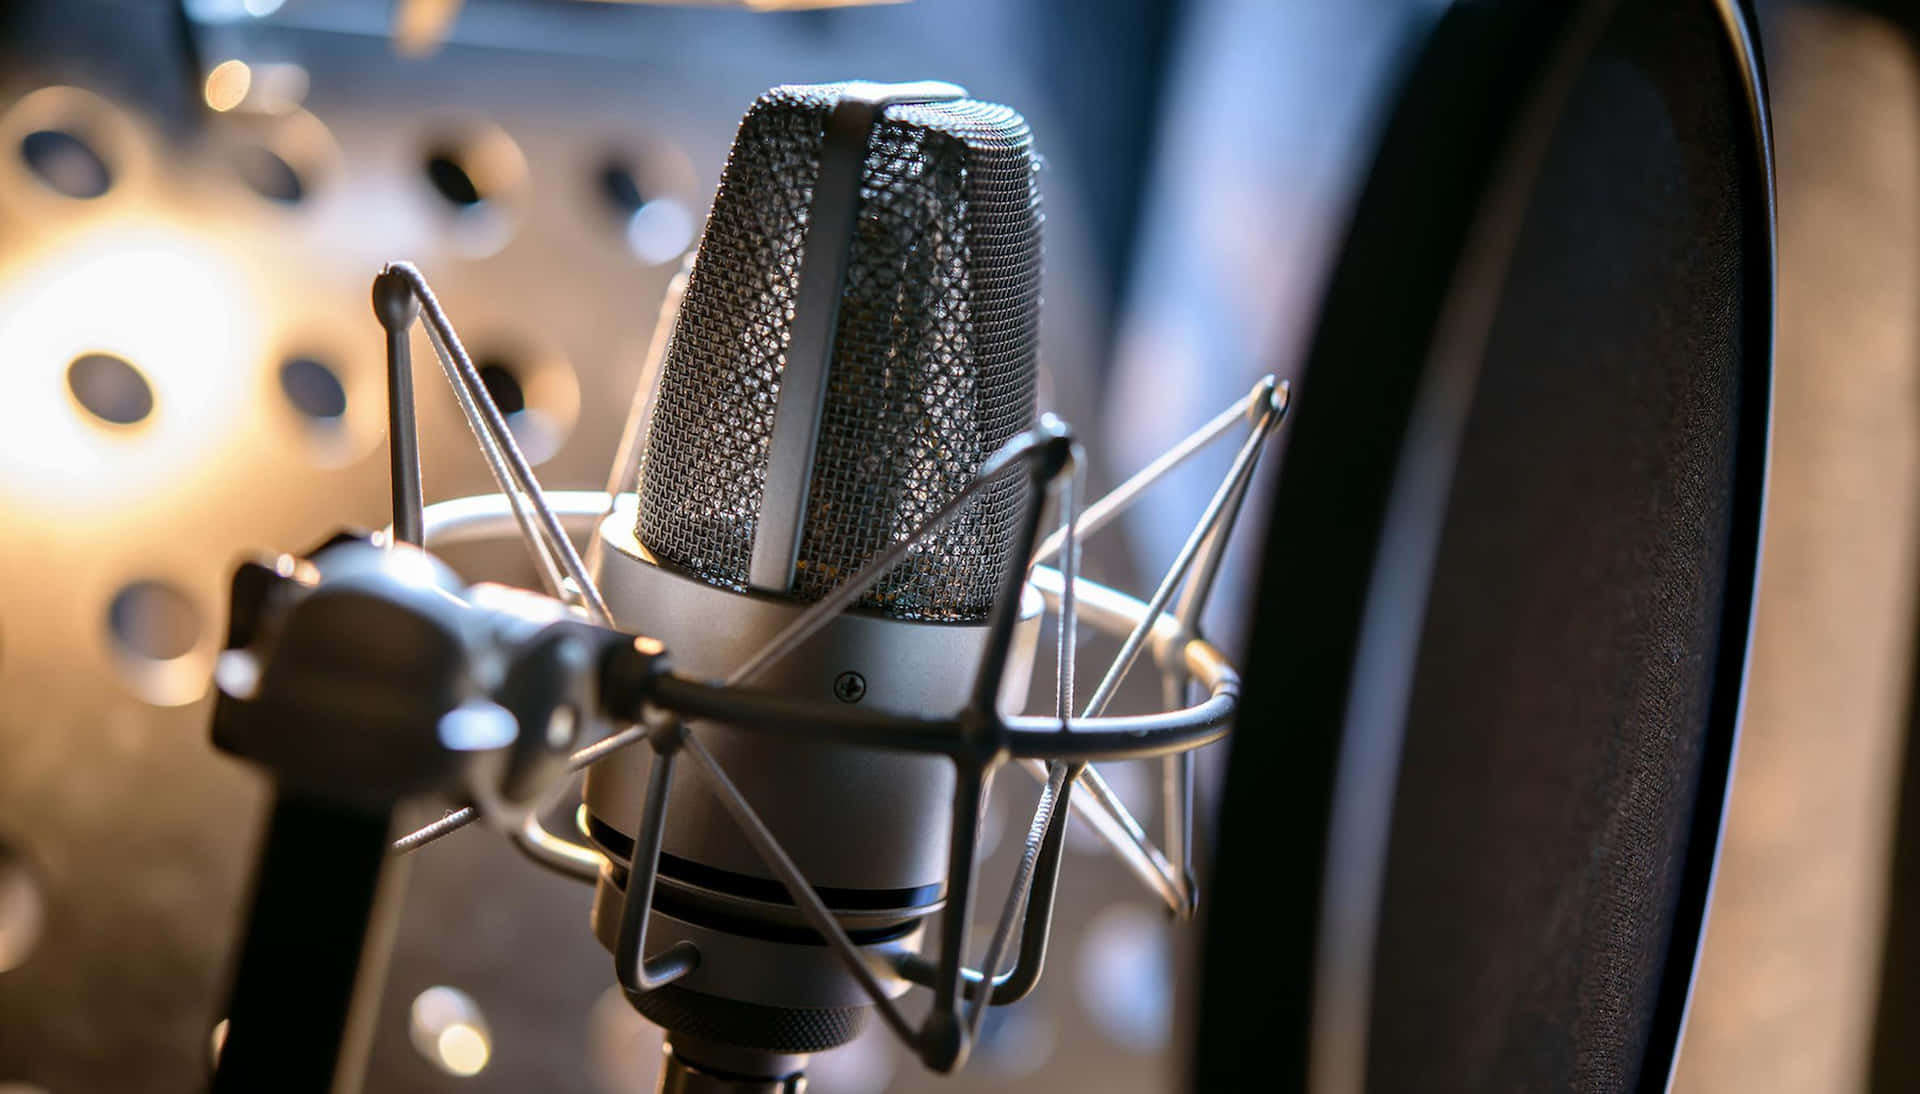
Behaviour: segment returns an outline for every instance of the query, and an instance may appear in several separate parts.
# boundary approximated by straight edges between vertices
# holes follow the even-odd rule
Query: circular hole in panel
[[[470,1077],[483,1071],[491,1058],[491,1036],[484,1016],[471,996],[453,987],[433,986],[417,995],[410,1006],[409,1035],[414,1048],[440,1071],[458,1077]]]
[[[599,191],[618,216],[629,216],[643,206],[650,198],[633,168],[624,160],[612,159],[603,164],[598,176]]]
[[[279,370],[279,381],[282,392],[296,411],[317,424],[335,424],[346,414],[347,400],[345,388],[335,370],[327,363],[313,356],[295,355],[284,361]]]
[[[1082,935],[1077,958],[1076,978],[1080,1001],[1092,1024],[1112,1043],[1134,1052],[1149,1055],[1161,1051],[1169,1040],[1173,1006],[1172,946],[1164,913],[1136,904],[1114,904],[1100,911]]]
[[[297,443],[299,454],[315,468],[348,468],[385,441],[384,383],[377,383],[367,354],[347,348],[334,334],[339,328],[330,317],[316,312],[315,321],[290,330],[266,350],[267,360],[278,363],[258,373],[258,397],[278,404],[286,428],[280,435]]]
[[[127,655],[151,662],[168,662],[184,657],[197,645],[201,626],[199,614],[191,599],[177,587],[160,581],[142,580],[125,586],[112,600],[109,609],[109,627],[116,646]]]
[[[501,358],[487,358],[478,363],[477,370],[484,386],[498,409],[510,420],[526,410],[526,396],[513,364]]]
[[[254,194],[274,206],[289,209],[308,202],[339,164],[339,149],[326,125],[307,111],[292,107],[281,113],[238,112],[219,116],[216,129],[226,147],[226,159],[235,176]]]
[[[307,188],[299,170],[273,149],[260,145],[243,145],[235,150],[232,157],[234,169],[244,183],[255,193],[265,199],[282,205],[296,205],[306,198]]]
[[[83,408],[100,420],[117,425],[132,425],[145,419],[153,410],[154,398],[151,386],[138,369],[120,357],[97,352],[82,355],[71,362],[67,370],[68,387],[76,400]]]
[[[0,973],[19,967],[31,956],[42,934],[46,918],[45,899],[39,876],[25,855],[4,840],[0,840]]]
[[[102,155],[80,134],[64,128],[36,129],[24,135],[19,142],[19,155],[33,176],[50,189],[65,196],[83,200],[101,197],[112,187],[112,173]]]
[[[54,85],[40,88],[17,99],[0,118],[0,180],[9,184],[6,200],[103,203],[117,199],[145,174],[144,138],[140,127],[106,99],[79,87]]]
[[[700,227],[688,197],[689,169],[669,148],[652,148],[646,156],[615,154],[604,159],[595,176],[595,188],[602,206],[621,230],[627,249],[643,262],[656,265],[670,262],[681,256],[693,242]]]
[[[511,235],[526,199],[527,165],[519,146],[500,127],[478,123],[457,134],[429,142],[420,162],[422,178],[440,210],[449,218],[455,244],[466,257],[484,257],[498,251]]]
[[[436,192],[449,204],[462,209],[481,204],[485,199],[478,184],[468,172],[454,149],[442,147],[429,152],[424,164],[426,176]]]
[[[560,450],[580,411],[578,384],[568,361],[554,353],[523,353],[518,350],[491,349],[476,355],[475,365],[482,382],[530,463],[539,464],[551,458]]]
[[[123,586],[112,598],[107,611],[108,639],[127,686],[147,702],[163,707],[189,704],[204,694],[212,669],[211,652],[203,647],[203,617],[193,601],[181,588],[160,580],[142,579]]]

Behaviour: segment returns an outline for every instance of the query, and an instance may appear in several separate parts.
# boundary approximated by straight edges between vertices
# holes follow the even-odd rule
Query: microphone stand
[[[353,1094],[360,1086],[397,919],[404,873],[391,852],[396,818],[405,802],[430,794],[456,794],[484,805],[490,820],[517,826],[545,788],[566,772],[571,752],[607,707],[635,711],[662,659],[661,648],[576,619],[558,601],[473,596],[450,570],[420,549],[424,531],[409,335],[423,310],[445,327],[445,319],[416,270],[396,263],[375,280],[371,304],[386,334],[393,530],[389,544],[338,535],[308,560],[242,564],[233,581],[228,644],[216,671],[215,746],[267,770],[276,786],[212,1087],[217,1094],[266,1090]],[[499,472],[513,471],[538,491],[496,408],[481,394],[468,394],[505,450]],[[457,341],[448,369],[457,394],[484,391]],[[577,574],[581,565],[555,524],[551,549]]]
[[[389,846],[397,810],[410,792],[436,783],[448,764],[419,750],[367,747],[382,729],[423,722],[430,735],[436,720],[403,704],[377,715],[342,719],[297,697],[334,691],[372,707],[394,693],[362,682],[343,656],[363,647],[354,641],[359,612],[335,610],[299,633],[279,636],[293,647],[266,667],[267,680],[246,649],[279,624],[273,617],[292,591],[278,569],[246,563],[234,578],[228,654],[222,660],[213,729],[215,746],[265,767],[275,780],[273,803],[257,861],[254,887],[212,1088],[218,1094],[269,1089],[351,1093],[360,1085],[403,886],[402,865],[390,862]],[[385,762],[369,779],[341,778],[338,758],[326,755],[325,743],[345,736],[357,741],[341,751]],[[300,648],[331,640],[337,654],[308,661],[298,656]],[[427,684],[420,696],[447,690]]]
[[[1102,502],[1109,517],[1143,486],[1248,412],[1255,422],[1228,476],[1149,604],[1101,588],[1075,593],[1071,517],[1062,531],[1063,569],[1032,584],[1059,604],[1063,651],[1070,650],[1077,605],[1127,640],[1084,714],[1074,719],[1071,673],[1061,673],[1056,716],[1002,716],[994,709],[1015,617],[1030,575],[1012,566],[968,707],[948,718],[849,712],[795,696],[669,675],[660,642],[621,634],[448,322],[416,270],[396,262],[375,282],[374,307],[388,333],[396,544],[339,536],[311,558],[244,564],[235,575],[229,638],[216,670],[215,745],[268,770],[277,786],[214,1090],[358,1091],[401,881],[387,862],[391,824],[402,803],[422,794],[455,791],[474,803],[391,845],[404,852],[483,816],[539,864],[606,886],[606,859],[544,833],[529,807],[556,778],[645,738],[657,756],[622,905],[616,972],[631,998],[689,973],[699,960],[689,942],[647,957],[644,943],[672,760],[683,752],[881,1018],[936,1071],[959,1067],[988,1007],[1015,1001],[1032,987],[1044,955],[1068,795],[1076,779],[1101,792],[1089,762],[1175,755],[1224,737],[1237,704],[1238,676],[1218,651],[1163,612],[1187,573],[1220,526],[1287,398],[1270,377],[1227,413]],[[939,962],[902,952],[876,961],[853,942],[723,768],[680,722],[708,718],[745,730],[948,757],[957,773]],[[423,533],[406,332],[420,314],[520,529],[558,600],[482,586],[471,589],[416,545]],[[1052,761],[1035,830],[980,972],[963,960],[982,780],[1006,760]],[[798,1094],[805,1060],[714,1040],[704,1031],[673,1033],[659,1090],[668,1094]],[[915,538],[1002,477],[1024,469],[1034,490],[1014,555],[1034,557],[1042,495],[1072,465],[1073,439],[1055,422],[1012,440]],[[1207,695],[1191,707],[1150,715],[1101,717],[1114,685],[1152,639],[1166,644]],[[808,609],[735,675],[804,639],[912,548],[912,538],[895,545]],[[1191,914],[1191,893],[1117,804],[1114,815],[1169,889],[1175,913]],[[913,1024],[883,978],[935,989],[933,1013]],[[588,721],[642,722],[581,749]],[[1016,969],[998,974],[1022,904],[1026,907]]]
[[[660,657],[658,647],[576,620],[559,604],[527,598],[490,602],[422,551],[339,536],[309,560],[243,564],[234,577],[228,644],[216,670],[215,746],[265,769],[274,779],[274,794],[212,1088],[218,1094],[265,1091],[352,1094],[360,1088],[399,908],[404,872],[391,849],[395,820],[404,803],[435,792],[486,801],[489,815],[513,824],[564,770],[569,751],[611,701],[635,707]]]
[[[365,808],[284,789],[277,790],[257,868],[254,894],[212,1090],[219,1093],[272,1090],[351,1091],[358,1090],[371,1042],[372,1024],[397,921],[403,866],[388,862],[394,808]]]

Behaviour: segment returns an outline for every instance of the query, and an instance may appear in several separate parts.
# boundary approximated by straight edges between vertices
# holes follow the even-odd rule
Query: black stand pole
[[[398,911],[399,863],[389,856],[393,811],[366,810],[282,791],[277,795],[259,860],[252,905],[229,1009],[229,1027],[212,1087],[215,1094],[274,1092],[344,1094],[359,1090]]]

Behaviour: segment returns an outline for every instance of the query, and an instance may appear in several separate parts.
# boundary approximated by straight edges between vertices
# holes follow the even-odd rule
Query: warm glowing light
[[[450,1026],[439,1033],[436,1044],[440,1064],[450,1073],[464,1077],[476,1075],[486,1067],[490,1057],[490,1047],[484,1034],[473,1026],[461,1023]]]
[[[430,54],[436,50],[445,38],[461,8],[462,0],[400,0],[395,6],[392,28],[392,39],[397,50],[403,56],[418,57]]]
[[[110,498],[164,505],[192,493],[196,479],[236,438],[236,426],[246,413],[264,337],[260,296],[241,263],[194,235],[149,221],[114,221],[41,255],[23,254],[0,270],[0,361],[6,362],[10,395],[0,403],[0,502],[12,495],[23,502],[4,511],[56,519],[60,513],[101,512]],[[131,364],[151,389],[151,411],[131,426],[103,422],[80,403],[69,387],[68,366],[88,353],[109,355]]]
[[[209,108],[219,112],[231,111],[245,100],[252,84],[252,69],[244,62],[237,59],[229,59],[215,66],[207,76],[204,89],[204,99]]]
[[[437,1068],[452,1076],[467,1077],[477,1074],[487,1066],[491,1053],[491,1041],[486,1021],[474,1000],[464,992],[448,986],[433,986],[417,995],[410,1006],[409,1036],[416,1050]]]

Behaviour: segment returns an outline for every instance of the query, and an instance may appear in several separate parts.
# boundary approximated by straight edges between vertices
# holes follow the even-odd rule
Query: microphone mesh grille
[[[864,166],[861,210],[850,256],[793,589],[797,599],[817,600],[952,498],[1001,444],[1032,423],[1035,401],[1041,222],[1029,130],[1021,116],[1006,107],[966,100],[890,106],[872,133]],[[745,590],[824,128],[839,91],[830,86],[775,88],[756,101],[739,130],[699,249],[664,366],[640,477],[638,537],[657,558],[722,586]],[[861,599],[861,606],[898,618],[970,622],[988,614],[1008,557],[1025,485],[1010,475],[930,537]]]

